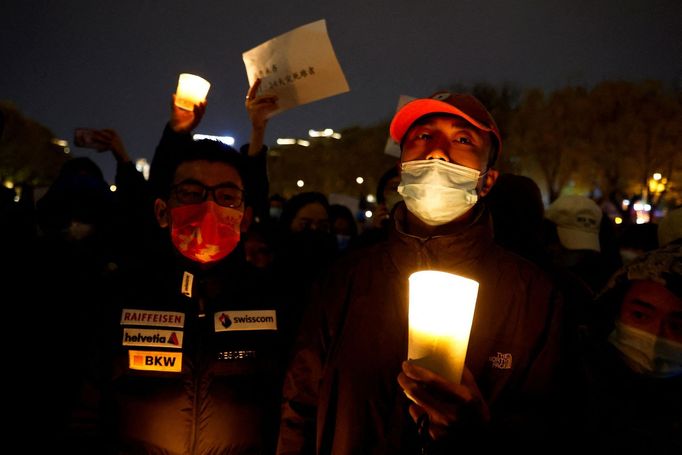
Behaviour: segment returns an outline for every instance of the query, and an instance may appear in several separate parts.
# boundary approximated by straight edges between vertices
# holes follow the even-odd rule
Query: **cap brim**
[[[390,133],[393,140],[400,144],[404,135],[416,120],[426,115],[441,113],[455,115],[463,118],[476,127],[481,130],[494,133],[493,129],[481,123],[454,106],[439,100],[430,99],[419,99],[411,101],[406,104],[397,112],[392,121],[390,127]]]
[[[600,252],[600,245],[598,233],[593,233],[557,226],[557,232],[560,242],[565,248],[575,250],[592,250]]]

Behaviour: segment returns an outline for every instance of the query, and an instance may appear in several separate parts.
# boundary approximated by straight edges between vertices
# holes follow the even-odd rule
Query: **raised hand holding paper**
[[[279,108],[271,113],[270,117],[287,109],[331,96],[349,91],[349,87],[337,59],[328,36],[325,20],[319,20],[295,29],[272,39],[244,53],[243,56],[250,87],[257,78],[263,79],[259,91],[277,95]]]

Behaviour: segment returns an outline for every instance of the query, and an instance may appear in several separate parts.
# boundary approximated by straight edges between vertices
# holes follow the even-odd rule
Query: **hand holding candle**
[[[211,84],[206,80],[199,76],[187,73],[182,73],[179,76],[175,99],[176,106],[186,110],[192,111],[195,104],[199,104],[205,100]]]
[[[449,273],[436,271],[420,271],[412,274],[409,278],[409,329],[408,360],[419,365],[427,368],[456,383],[460,383],[467,349],[478,289],[478,282]]]

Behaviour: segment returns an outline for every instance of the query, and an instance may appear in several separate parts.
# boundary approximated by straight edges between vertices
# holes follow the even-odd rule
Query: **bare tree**
[[[585,138],[589,146],[591,160],[601,172],[601,184],[606,191],[621,189],[628,194],[635,195],[652,205],[654,210],[666,194],[674,189],[676,178],[675,171],[682,159],[682,106],[678,98],[658,81],[648,81],[636,83],[621,81],[607,81],[595,86],[589,95],[590,107],[586,116],[591,127],[587,129]],[[648,187],[654,173],[661,173],[667,184],[663,190],[651,192]]]
[[[22,115],[20,111],[9,102],[0,102],[0,115],[2,119],[2,128],[0,128],[0,180],[10,180],[16,184],[36,186],[47,185],[53,181],[62,165],[68,158],[62,147],[55,145],[53,132],[40,124]]]
[[[578,87],[568,87],[552,93],[548,96],[537,88],[524,93],[520,106],[511,120],[509,138],[507,146],[508,153],[517,156],[526,170],[536,165],[545,181],[550,202],[558,197],[562,189],[572,180],[585,174],[581,171],[585,166],[583,132],[583,112],[586,106],[586,91]]]

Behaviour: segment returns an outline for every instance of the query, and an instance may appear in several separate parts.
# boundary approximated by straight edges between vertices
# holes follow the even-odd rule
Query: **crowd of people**
[[[302,192],[288,199],[269,193],[265,132],[270,113],[277,109],[277,96],[259,92],[259,79],[247,92],[245,108],[252,126],[250,141],[238,150],[216,141],[191,139],[207,110],[206,100],[189,111],[172,104],[146,179],[135,169],[116,130],[102,129],[93,138],[117,160],[117,192],[112,193],[95,163],[86,157],[69,160],[47,193],[29,210],[3,201],[1,227],[11,268],[4,274],[21,301],[7,305],[7,319],[22,324],[32,312],[32,325],[8,359],[18,373],[10,384],[17,428],[42,435],[24,443],[26,452],[46,450],[77,454],[449,454],[462,450],[571,448],[682,454],[682,211],[672,211],[661,223],[647,247],[626,256],[609,217],[587,196],[563,195],[545,208],[539,187],[530,177],[501,173],[494,167],[503,150],[502,135],[487,108],[471,94],[442,92],[406,103],[393,117],[389,134],[401,147],[400,160],[380,177],[372,226],[360,226],[352,211],[317,192]],[[458,383],[408,359],[408,276],[418,270],[439,270],[477,280],[479,289],[462,378]]]

